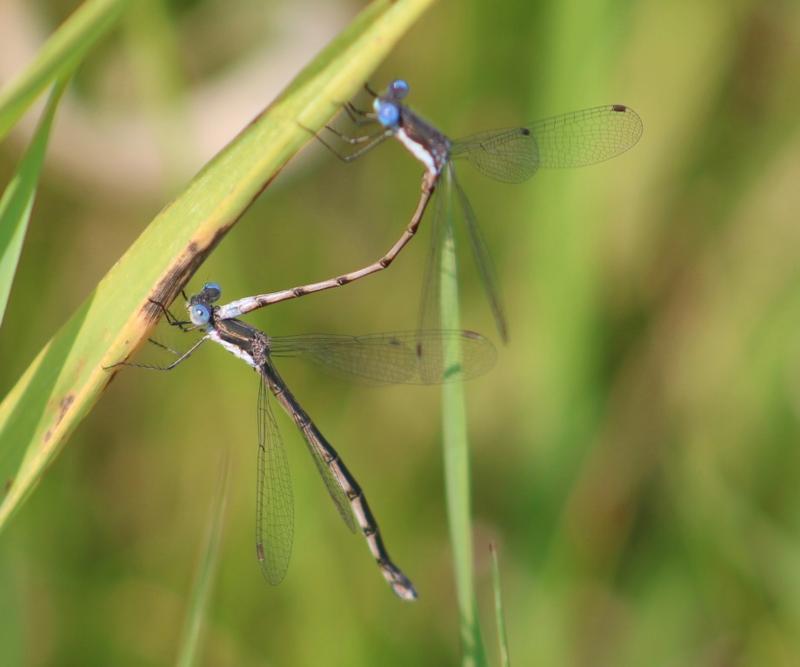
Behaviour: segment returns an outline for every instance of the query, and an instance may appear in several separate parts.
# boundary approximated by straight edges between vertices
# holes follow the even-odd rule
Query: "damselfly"
[[[409,91],[408,82],[399,79],[392,82],[381,96],[365,86],[374,99],[372,111],[363,111],[348,103],[344,108],[356,125],[378,127],[375,133],[351,137],[331,127],[327,128],[342,140],[359,148],[345,156],[324,140],[319,140],[345,162],[357,159],[390,137],[396,137],[425,168],[420,199],[411,220],[400,238],[380,260],[366,267],[326,282],[296,288],[303,293],[337,286],[386,268],[415,234],[428,204],[442,175],[446,175],[459,203],[473,253],[500,335],[507,340],[507,324],[496,283],[493,266],[470,203],[456,178],[453,160],[464,157],[484,174],[499,181],[517,183],[527,180],[541,168],[580,167],[604,161],[623,153],[637,143],[642,133],[642,120],[630,107],[618,104],[595,107],[540,120],[518,127],[486,131],[458,140],[451,140],[403,103]],[[449,232],[449,216],[443,215],[445,207],[440,205],[437,209],[432,248],[424,285],[423,310],[436,311],[424,302],[438,293],[429,284],[438,277],[437,263],[442,242]]]
[[[297,425],[331,497],[345,523],[352,532],[359,527],[383,576],[397,595],[407,601],[417,598],[413,584],[391,560],[363,491],[332,445],[325,438],[299,403],[278,372],[272,360],[281,357],[300,357],[319,364],[337,373],[375,383],[427,384],[469,379],[488,371],[495,361],[495,349],[487,339],[471,331],[424,331],[374,334],[359,336],[331,335],[270,336],[231,315],[231,304],[215,306],[221,295],[220,285],[206,282],[201,291],[188,299],[189,321],[178,321],[163,305],[157,304],[166,315],[169,323],[186,331],[198,330],[204,334],[187,350],[165,367],[126,363],[122,364],[161,370],[171,370],[187,359],[207,340],[217,343],[252,367],[259,375],[257,410],[258,436],[257,479],[256,552],[264,577],[272,584],[277,584],[284,578],[289,563],[293,538],[293,501],[288,463],[268,397],[270,392]],[[460,348],[459,362],[453,363],[441,352],[449,346]]]

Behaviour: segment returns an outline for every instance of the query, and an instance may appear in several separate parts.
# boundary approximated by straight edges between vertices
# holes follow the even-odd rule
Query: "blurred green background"
[[[638,146],[618,159],[588,169],[543,172],[521,187],[490,182],[464,166],[460,172],[497,263],[512,335],[493,373],[468,385],[477,589],[491,662],[496,665],[487,544],[497,542],[513,665],[706,666],[800,665],[800,224],[800,5],[792,1],[441,1],[413,30],[370,82],[379,88],[396,75],[410,80],[410,104],[453,137],[603,103],[626,103],[641,113],[646,131]],[[413,606],[394,599],[360,539],[344,530],[291,422],[278,416],[292,466],[296,506],[295,550],[288,577],[279,588],[264,585],[253,554],[256,379],[250,370],[219,349],[207,348],[171,375],[131,370],[120,374],[0,538],[0,664],[158,665],[173,662],[223,452],[233,453],[230,500],[218,576],[200,655],[205,665],[450,665],[459,663],[458,623],[443,496],[437,388],[352,386],[290,361],[278,365],[300,400],[347,461],[367,493],[390,550],[421,591]],[[6,393],[37,352],[162,206],[363,6],[360,2],[295,0],[149,0],[136,3],[117,32],[94,50],[59,109],[36,206],[0,339],[0,393]],[[420,166],[393,143],[346,167],[313,142],[281,174],[198,272],[190,288],[208,279],[222,282],[225,300],[329,277],[376,260],[397,238],[418,198]],[[420,236],[387,272],[358,284],[267,309],[247,318],[271,333],[353,333],[414,328],[427,243],[425,222]],[[2,0],[0,78],[8,81],[78,3],[64,0]],[[462,248],[464,325],[494,336],[493,325],[466,249]],[[36,114],[0,147],[0,182],[5,183],[20,157]],[[185,344],[163,328],[158,337]]]

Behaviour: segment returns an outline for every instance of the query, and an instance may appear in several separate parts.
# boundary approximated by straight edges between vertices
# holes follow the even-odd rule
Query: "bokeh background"
[[[496,664],[488,553],[489,540],[497,542],[513,665],[716,666],[800,664],[800,124],[800,5],[790,0],[441,1],[409,34],[371,81],[377,87],[400,75],[413,85],[409,103],[453,137],[603,103],[628,103],[644,118],[645,134],[633,151],[605,164],[580,170],[543,172],[521,187],[488,182],[465,166],[460,172],[497,263],[512,336],[493,373],[468,385],[478,603],[492,664]],[[414,606],[396,601],[380,577],[361,539],[344,530],[291,422],[278,416],[292,465],[296,507],[295,551],[287,580],[275,589],[262,582],[253,553],[256,380],[250,370],[219,349],[207,348],[174,373],[122,372],[73,436],[36,491],[0,538],[0,663],[7,665],[162,665],[174,660],[223,452],[232,452],[231,490],[218,575],[202,647],[202,665],[454,665],[460,660],[457,615],[443,494],[437,388],[352,386],[292,361],[279,365],[291,387],[361,480],[393,554],[422,592]],[[42,184],[0,339],[0,393],[8,390],[36,353],[158,211],[365,3],[343,0],[143,0],[87,60],[58,113]],[[346,167],[312,142],[273,183],[199,271],[190,287],[217,279],[229,299],[321,279],[374,261],[399,235],[418,197],[420,166],[393,143]],[[423,233],[388,271],[355,285],[260,311],[248,319],[276,335],[317,331],[351,333],[414,328],[428,238]],[[0,78],[7,81],[78,2],[63,0],[3,0],[0,10]],[[492,321],[468,256],[462,251],[464,325],[494,335]],[[25,127],[0,146],[0,182],[6,182],[28,140]]]

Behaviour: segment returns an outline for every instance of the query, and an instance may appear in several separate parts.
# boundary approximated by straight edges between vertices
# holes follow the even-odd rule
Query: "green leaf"
[[[0,405],[0,493],[6,492],[0,504],[0,529],[29,493],[74,428],[87,413],[115,374],[105,368],[127,358],[148,336],[160,314],[149,299],[168,304],[254,200],[310,137],[305,127],[317,131],[339,108],[340,103],[354,94],[376,66],[433,0],[380,0],[370,5],[298,75],[285,91],[206,166],[174,201],[164,208],[39,354]]]
[[[492,585],[494,594],[495,612],[495,617],[497,629],[499,654],[501,667],[510,667],[510,662],[506,629],[505,624],[502,598],[497,550],[495,545],[491,542],[490,546],[492,581]]]
[[[5,136],[41,92],[54,81],[74,70],[94,44],[114,26],[130,0],[87,0],[63,23],[41,48],[35,60],[22,73],[0,92],[0,140]]]
[[[18,263],[36,193],[36,191],[54,114],[67,82],[67,78],[57,83],[54,87],[28,149],[0,199],[0,326],[3,319],[11,287]]]
[[[178,657],[176,664],[180,667],[190,667],[194,664],[211,591],[216,573],[227,501],[230,464],[229,450],[226,450],[223,455],[217,487],[210,509],[210,519],[202,552],[202,556],[197,570],[185,621]]]
[[[487,664],[478,615],[474,581],[470,488],[469,449],[467,431],[467,414],[463,383],[447,383],[442,387],[442,410],[444,465],[448,521],[453,552],[456,586],[459,608],[463,667],[481,667]],[[461,329],[460,319],[457,262],[453,235],[451,185],[448,181],[443,191],[438,196],[448,196],[447,202],[443,202],[447,218],[444,225],[440,264],[440,312],[442,328],[446,330]],[[457,367],[461,365],[461,352],[459,343],[453,340],[445,349],[445,367]],[[445,178],[450,179],[449,169]]]

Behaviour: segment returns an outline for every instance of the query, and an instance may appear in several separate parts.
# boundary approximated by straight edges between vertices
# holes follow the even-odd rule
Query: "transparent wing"
[[[330,496],[336,506],[339,514],[350,531],[355,533],[356,529],[354,516],[350,508],[350,503],[339,482],[323,458],[323,445],[314,430],[303,430],[304,440]]]
[[[469,331],[430,330],[424,331],[381,333],[356,336],[320,334],[270,338],[270,355],[277,357],[302,357],[338,374],[376,384],[435,384],[473,378],[486,372],[495,364],[496,352],[491,342],[479,334]],[[446,364],[442,350],[445,343],[459,341],[464,354],[462,362],[455,366]]]
[[[642,121],[636,112],[623,105],[607,105],[573,112],[533,122],[525,126],[483,132],[452,142],[450,155],[454,158],[466,158],[480,171],[490,177],[504,182],[517,183],[528,179],[540,168],[560,168],[586,166],[610,159],[626,151],[636,144],[643,131]]]
[[[448,179],[440,179],[440,185],[435,192],[434,208],[430,223],[430,237],[425,269],[423,277],[418,326],[419,331],[441,329],[441,292],[442,250],[446,241],[452,237],[452,221],[449,217],[451,213],[451,192]]]
[[[277,585],[284,579],[291,556],[294,526],[293,515],[293,500],[288,462],[277,426],[269,404],[263,376],[260,376],[257,411],[258,435],[256,537],[256,552],[263,575],[270,584]]]
[[[318,471],[338,511],[345,523],[351,531],[355,531],[355,523],[346,494],[343,490],[339,481],[334,475],[327,463],[325,458],[326,446],[324,439],[293,396],[272,364],[268,362],[261,370],[262,379],[261,390],[261,395],[266,395],[265,383],[267,383],[279,402],[300,429],[304,440],[313,458]]]
[[[508,327],[497,284],[496,273],[493,263],[472,207],[465,193],[458,182],[453,167],[449,164],[448,173],[449,179],[458,199],[466,228],[468,237],[480,278],[490,304],[499,335],[504,342],[508,342]]]
[[[453,219],[454,215],[453,204],[454,192],[457,199],[479,275],[490,305],[497,329],[504,343],[508,341],[508,328],[498,289],[495,269],[469,200],[457,180],[452,164],[448,164],[444,182],[438,192],[433,219],[431,225],[431,243],[424,275],[420,317],[420,330],[437,325],[441,322],[440,312],[441,306],[440,294],[442,281],[442,253],[447,251],[445,243],[455,243]]]

